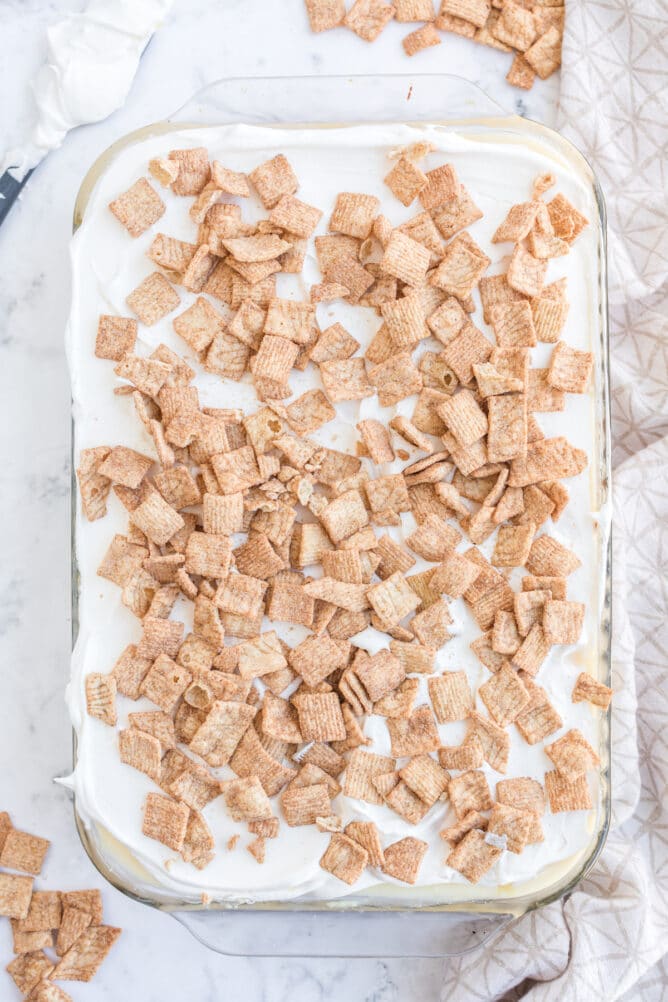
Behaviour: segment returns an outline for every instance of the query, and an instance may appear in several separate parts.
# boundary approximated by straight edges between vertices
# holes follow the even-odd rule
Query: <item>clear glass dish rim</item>
[[[599,777],[600,827],[589,855],[578,868],[541,893],[505,897],[456,900],[430,905],[377,905],[355,902],[353,897],[315,902],[291,901],[244,904],[214,900],[205,902],[177,897],[156,887],[143,892],[119,874],[106,862],[73,802],[75,822],[84,849],[99,873],[116,888],[134,900],[167,912],[212,911],[363,913],[457,913],[468,916],[489,915],[516,917],[565,897],[588,873],[599,856],[607,839],[611,816],[611,731],[609,710],[600,716],[602,762]],[[593,168],[577,148],[557,131],[527,118],[508,114],[476,84],[450,74],[350,74],[300,77],[305,81],[329,82],[337,86],[343,82],[405,81],[410,87],[417,78],[456,82],[499,111],[497,115],[430,119],[430,124],[520,135],[549,140],[570,157],[577,157],[590,174],[592,190],[598,212],[599,236],[598,251],[599,345],[600,361],[596,375],[600,378],[596,417],[601,423],[598,439],[597,473],[602,508],[610,504],[611,464],[608,302],[607,277],[607,219],[604,195]],[[295,78],[269,76],[221,79],[206,86],[169,119],[149,124],[123,135],[100,154],[87,171],[78,190],[73,211],[73,233],[81,225],[89,198],[102,174],[124,148],[137,141],[179,130],[215,128],[228,122],[188,122],[178,117],[194,100],[220,86],[279,86]],[[603,641],[599,649],[604,683],[611,683],[611,610],[612,563],[611,530],[600,553],[604,565],[603,600],[599,628]],[[72,652],[78,635],[78,571],[76,555],[76,520],[77,490],[74,448],[75,425],[71,423],[71,564]],[[365,119],[331,122],[305,121],[297,117],[279,122],[245,122],[250,125],[309,128],[358,126],[365,124]],[[73,727],[73,767],[77,760],[77,737]],[[393,120],[411,125],[410,115]],[[418,125],[428,120],[416,118]]]

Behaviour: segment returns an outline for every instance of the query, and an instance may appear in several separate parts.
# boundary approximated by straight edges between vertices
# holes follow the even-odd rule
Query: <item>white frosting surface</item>
[[[337,192],[344,190],[374,193],[393,225],[412,217],[419,207],[404,209],[383,183],[389,150],[425,138],[438,149],[426,160],[427,169],[449,160],[485,215],[469,229],[473,237],[494,260],[487,274],[504,272],[511,244],[492,245],[489,239],[513,203],[528,199],[535,176],[548,170],[557,176],[557,186],[592,222],[567,255],[549,262],[548,282],[566,275],[571,306],[563,336],[570,345],[598,353],[597,211],[589,183],[546,150],[485,135],[468,139],[438,127],[382,125],[314,130],[233,126],[178,132],[137,141],[120,152],[98,182],[72,244],[73,294],[67,341],[74,403],[75,457],[87,446],[124,444],[153,455],[151,442],[135,415],[131,399],[114,395],[113,365],[93,356],[98,314],[128,314],[124,297],[155,267],[145,254],[157,230],[192,241],[196,230],[187,213],[190,200],[164,196],[168,211],[151,231],[134,241],[107,210],[107,204],[146,172],[149,159],[176,147],[207,145],[211,157],[244,172],[281,151],[290,159],[300,180],[299,197],[325,211],[317,233],[324,233]],[[139,641],[142,625],[120,602],[120,589],[95,574],[113,534],[126,531],[127,513],[112,495],[107,518],[89,524],[76,509],[76,553],[80,575],[79,630],[67,699],[78,738],[78,762],[70,782],[83,823],[112,834],[150,877],[151,883],[176,897],[248,901],[293,899],[332,900],[352,891],[318,866],[329,837],[310,826],[290,829],[282,823],[279,839],[267,842],[266,862],[259,866],[243,846],[253,838],[228,817],[222,797],[203,809],[216,840],[216,857],[203,872],[140,832],[145,794],[157,787],[144,775],[119,761],[117,732],[85,713],[84,678],[90,671],[109,671],[126,644]],[[438,803],[416,827],[389,809],[339,796],[332,807],[344,820],[371,819],[378,824],[384,845],[410,834],[430,843],[413,889],[368,868],[354,889],[384,901],[435,901],[514,894],[523,881],[553,882],[555,862],[568,869],[590,852],[600,810],[543,816],[545,842],[527,847],[521,855],[505,852],[477,889],[443,863],[448,849],[437,832],[455,819],[449,805]],[[560,522],[543,528],[577,551],[583,566],[570,577],[568,598],[588,604],[581,642],[577,647],[553,647],[537,678],[562,717],[565,729],[577,726],[597,748],[599,718],[587,703],[571,704],[570,694],[577,674],[585,668],[597,673],[603,588],[600,570],[608,531],[606,514],[598,511],[595,461],[583,475],[566,482],[572,498]],[[194,366],[202,405],[257,409],[253,384],[228,382],[204,372],[188,347],[173,331],[172,319],[195,299],[179,286],[182,307],[150,329],[140,325],[137,352],[147,354],[164,341]],[[375,398],[337,405],[337,417],[311,437],[324,444],[354,453],[359,418],[412,414],[414,397],[384,410]],[[474,690],[490,675],[468,648],[480,631],[461,599],[451,603],[454,637],[437,655],[437,670],[464,669]],[[545,435],[564,434],[575,445],[597,456],[594,389],[587,395],[567,397],[566,412],[537,415]],[[381,323],[375,312],[339,302],[317,306],[321,329],[339,320],[365,347]],[[541,745],[529,746],[511,725],[511,751],[506,777],[531,776],[541,780],[551,765]],[[278,295],[302,299],[320,276],[311,244],[302,276],[278,276]],[[386,719],[372,715],[364,727],[377,753],[390,754]],[[321,384],[316,367],[289,377],[295,395]],[[464,722],[438,726],[443,744],[458,744],[466,733]],[[352,641],[372,652],[386,643],[384,636],[369,628]],[[128,711],[153,708],[146,699],[134,703],[119,696],[119,728],[126,725]],[[303,628],[279,623],[278,631],[293,647],[308,633]],[[532,366],[547,365],[552,346],[540,345],[532,351]],[[403,516],[403,527],[388,530],[399,541],[415,527],[412,516]],[[245,218],[256,219],[265,214],[254,198],[243,210]],[[231,834],[242,834],[235,852],[224,847]],[[477,308],[474,322],[494,341]],[[185,602],[172,613],[189,624]],[[429,701],[424,677],[416,704]],[[485,765],[492,793],[499,775]],[[517,589],[524,570],[515,569],[510,581]],[[404,461],[379,469],[378,474],[402,469]],[[590,776],[595,804],[599,802],[596,779]],[[233,776],[228,768],[213,771],[222,778]],[[394,443],[419,457],[404,441]],[[411,574],[428,566],[419,560]],[[437,348],[424,341],[418,351]],[[493,539],[480,548],[489,555]]]
[[[103,120],[124,103],[136,72],[143,49],[172,6],[173,0],[91,0],[83,12],[62,18],[47,29],[47,60],[38,73],[33,86],[36,108],[36,119],[30,138],[24,147],[8,151],[0,168],[0,175],[11,166],[13,175],[20,179],[50,151],[59,147],[70,128]]]

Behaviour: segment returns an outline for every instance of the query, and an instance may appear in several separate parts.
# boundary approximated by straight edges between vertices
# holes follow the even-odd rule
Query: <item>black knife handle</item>
[[[5,172],[0,178],[0,224],[1,226],[10,210],[32,173],[30,169],[21,180],[16,180],[9,172]]]

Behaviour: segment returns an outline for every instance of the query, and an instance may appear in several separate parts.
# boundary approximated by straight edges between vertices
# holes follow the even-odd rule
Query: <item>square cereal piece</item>
[[[394,4],[395,10],[395,18],[398,22],[403,23],[422,21],[429,22],[434,20],[435,13],[433,0],[395,0]],[[406,153],[414,155],[411,148]]]
[[[318,783],[303,787],[291,785],[284,791],[281,797],[281,805],[286,822],[291,827],[314,824],[317,817],[325,817],[332,813],[329,787],[325,783]]]
[[[315,314],[315,308],[312,304],[274,297],[270,302],[267,309],[264,330],[266,334],[287,338],[299,345],[311,344],[317,336],[318,332]]]
[[[444,345],[453,339],[459,333],[467,319],[466,315],[459,301],[453,297],[448,297],[427,319],[427,323],[433,335]]]
[[[157,782],[160,776],[161,757],[162,753],[160,741],[154,736],[132,727],[119,731],[119,751],[121,761],[144,773]]]
[[[335,692],[325,692],[323,693],[299,693],[293,698],[293,702],[297,709],[300,730],[305,741],[329,742],[330,741],[345,740],[347,733],[338,696]]]
[[[57,965],[51,976],[55,980],[65,980],[87,982],[92,980],[104,959],[121,933],[121,929],[102,925],[95,925],[86,929],[73,945],[61,959]],[[187,817],[188,809],[183,805],[174,805],[184,810]],[[149,794],[149,797],[158,795]]]
[[[588,463],[588,457],[584,451],[573,446],[564,438],[560,436],[555,438],[538,440],[527,449],[526,456],[517,458],[512,461],[508,482],[509,486],[526,486],[544,481],[576,476],[584,470]],[[559,572],[555,572],[555,576],[559,576]]]
[[[227,809],[230,815],[234,821],[250,822],[267,820],[272,817],[272,805],[257,776],[251,776],[228,781],[224,785],[223,792]]]
[[[476,883],[490,870],[502,853],[502,848],[492,842],[487,842],[485,834],[477,829],[473,829],[467,833],[446,858],[446,864],[460,873],[471,883]]]
[[[380,0],[356,0],[346,15],[343,24],[365,41],[372,42],[376,40],[388,23],[394,16],[394,7]]]
[[[535,824],[535,818],[532,813],[510,806],[496,803],[493,807],[488,821],[487,831],[497,836],[505,837],[507,850],[517,854],[521,853],[529,841],[530,835]]]
[[[533,677],[537,674],[549,653],[551,645],[546,639],[541,623],[535,623],[512,658],[512,662],[515,667]]]
[[[464,240],[464,234],[460,234],[448,244],[443,255],[441,262],[431,277],[430,282],[448,294],[462,300],[466,299],[477,285],[484,272],[490,264],[490,258],[471,240]]]
[[[427,183],[418,195],[424,209],[431,213],[457,197],[459,184],[454,167],[450,164],[443,164],[426,173]]]
[[[152,666],[142,682],[140,692],[166,713],[172,712],[176,707],[181,697],[190,684],[192,677],[191,673],[175,662],[165,654],[161,652],[156,658]]]
[[[149,838],[159,841],[171,849],[178,852],[183,847],[190,810],[187,805],[160,794],[149,793],[146,799],[141,832]]]
[[[534,624],[543,622],[543,610],[545,603],[551,596],[551,591],[547,589],[526,590],[514,595],[514,612],[518,630],[521,636],[526,636]]]
[[[376,571],[378,577],[384,580],[397,571],[405,573],[415,565],[415,559],[399,544],[386,535],[377,540],[376,550],[380,559]]]
[[[587,701],[593,705],[608,710],[613,693],[611,688],[596,680],[588,672],[581,672],[578,677],[572,692],[572,703]]]
[[[333,834],[327,849],[320,860],[320,866],[348,885],[352,885],[358,880],[365,868],[369,859],[366,849],[357,841],[342,833]]]
[[[253,577],[237,573],[230,573],[226,579],[220,583],[213,600],[217,607],[224,612],[253,619],[262,611],[265,592],[268,586],[266,582]]]
[[[17,957],[7,965],[6,969],[21,993],[26,996],[41,980],[46,980],[54,969],[54,965],[42,950],[23,954]]]
[[[109,208],[113,214],[126,229],[133,238],[138,237],[154,224],[165,213],[165,204],[149,182],[144,178],[140,178],[125,192],[110,203]]]
[[[488,415],[487,458],[490,463],[502,462],[524,456],[527,450],[527,398],[525,393],[509,393],[488,398]]]
[[[515,567],[524,565],[528,557],[536,529],[533,523],[529,522],[525,524],[514,526],[500,526],[490,562],[495,566],[500,567]]]
[[[467,718],[474,704],[473,697],[465,671],[449,671],[437,676],[433,676],[428,679],[429,694],[436,718],[439,723],[444,723],[463,720]]]
[[[258,352],[253,361],[252,371],[256,377],[267,378],[279,383],[286,381],[299,353],[299,347],[288,339],[271,335],[264,335]]]
[[[149,539],[158,546],[164,546],[185,524],[184,520],[164,499],[157,490],[148,485],[144,486],[148,486],[145,495],[137,507],[129,513],[130,522],[143,532]]]
[[[456,528],[447,524],[435,514],[429,514],[423,521],[406,539],[407,545],[416,553],[427,561],[442,561],[450,554],[461,539],[461,535]]]
[[[465,384],[471,383],[474,378],[473,365],[487,362],[494,348],[482,332],[470,321],[466,321],[457,335],[448,342],[440,356],[442,360],[454,373],[460,383]]]
[[[420,28],[415,30],[403,39],[402,45],[407,56],[411,57],[426,48],[435,46],[441,44],[441,39],[433,24],[425,24]]]
[[[391,462],[395,459],[395,454],[391,444],[389,432],[386,426],[376,419],[366,419],[357,423],[356,427],[360,434],[371,459],[377,465]]]
[[[116,683],[117,692],[134,700],[139,699],[141,683],[152,664],[152,658],[138,657],[136,645],[128,645],[115,663],[111,673]]]
[[[404,781],[400,779],[385,795],[385,803],[394,811],[410,824],[419,824],[429,811],[430,805],[426,803],[416,795]]]
[[[527,251],[521,245],[517,245],[512,255],[507,274],[507,281],[511,288],[530,298],[540,296],[542,290],[547,269],[547,261],[536,258]]]
[[[533,540],[525,568],[533,575],[544,576],[565,577],[572,573],[581,566],[581,562],[577,555],[553,537],[544,534]]]
[[[521,644],[522,639],[518,631],[517,625],[514,614],[509,611],[501,610],[496,613],[492,634],[492,647],[495,652],[505,655],[511,655],[515,653]]]
[[[235,563],[239,572],[255,578],[267,580],[271,578],[285,567],[285,562],[278,554],[265,534],[260,532],[250,532],[247,541],[234,551]]]
[[[284,195],[293,195],[298,189],[299,182],[292,168],[284,155],[280,154],[260,165],[250,172],[249,177],[255,188],[265,209],[272,209]]]
[[[384,181],[398,200],[405,206],[409,206],[428,182],[427,177],[414,162],[405,156],[401,156],[397,161],[390,172],[386,175]],[[430,6],[433,0],[427,0]]]
[[[537,34],[535,23],[532,12],[526,9],[520,4],[510,2],[504,4],[499,17],[492,30],[495,37],[500,41],[520,52],[524,52],[532,43],[535,39]]]
[[[93,925],[98,925],[102,924],[103,914],[102,897],[99,889],[89,889],[87,890],[61,892],[61,896],[63,909],[70,908],[77,908],[91,915]]]
[[[384,849],[384,861],[382,867],[383,873],[405,883],[415,884],[421,864],[428,847],[428,842],[409,836],[391,844]]]
[[[518,777],[510,779],[498,781],[496,787],[496,798],[498,803],[510,806],[524,811],[531,812],[540,817],[544,812],[546,804],[545,793],[542,786],[537,780],[527,777]]]
[[[231,545],[228,538],[196,531],[191,533],[186,544],[185,557],[185,570],[190,574],[211,578],[223,579],[227,577],[230,565],[231,555]]]
[[[311,30],[316,33],[331,29],[341,25],[346,13],[344,0],[304,0]]]
[[[443,238],[448,240],[457,233],[482,218],[483,214],[463,184],[459,184],[457,191],[454,197],[441,206],[433,218],[435,226]],[[473,312],[472,305],[468,312]]]
[[[466,771],[479,769],[483,764],[484,760],[482,744],[475,733],[469,733],[461,745],[455,746],[443,746],[438,750],[439,762],[445,770],[459,770]]]
[[[548,599],[544,602],[542,624],[546,641],[551,644],[578,644],[580,637],[584,620],[585,608],[584,603]]]
[[[197,730],[189,745],[191,750],[202,757],[210,766],[216,768],[227,764],[245,732],[256,714],[256,708],[248,704],[232,700],[216,700],[211,706],[206,718]]]
[[[119,484],[134,489],[139,487],[146,474],[153,464],[153,459],[131,449],[121,446],[115,446],[109,453],[98,469],[99,474],[109,478],[113,484]]]
[[[79,464],[76,472],[82,509],[88,521],[94,521],[105,516],[107,511],[106,503],[111,487],[111,483],[109,479],[99,474],[97,470],[111,450],[107,446],[81,450]]]
[[[348,302],[357,303],[361,298],[376,282],[375,276],[361,265],[357,259],[346,253],[340,253],[328,260],[323,269],[323,275],[328,283],[344,286],[348,291]],[[343,236],[342,239],[352,239]]]
[[[360,492],[355,489],[351,489],[329,503],[320,514],[320,520],[329,537],[334,544],[338,544],[363,528],[369,523],[369,517]],[[315,559],[308,558],[309,563],[315,562],[320,559],[322,544],[318,545],[317,538],[319,534],[308,531],[306,537],[315,536],[314,542],[317,548],[313,555]],[[302,530],[302,548],[304,545],[305,526]]]
[[[571,244],[588,224],[588,220],[577,210],[563,194],[559,193],[546,206],[556,236]]]
[[[491,0],[442,0],[440,12],[440,16],[449,15],[474,25],[479,28],[484,27],[491,9]]]
[[[400,300],[392,300],[381,305],[381,310],[386,327],[394,345],[399,349],[411,349],[429,335],[425,322],[425,310],[419,291],[414,291],[409,295],[404,297]]]
[[[434,649],[438,649],[446,643],[451,637],[448,628],[453,622],[448,606],[444,599],[440,599],[427,608],[416,614],[410,622],[410,628],[421,643]]]
[[[0,873],[0,916],[21,920],[26,918],[28,913],[32,894],[33,881],[32,877]]]
[[[123,358],[125,354],[132,351],[136,341],[138,325],[136,320],[132,318],[121,317],[106,315],[100,315],[98,323],[95,348],[95,354],[97,358],[119,361]]]
[[[382,271],[395,277],[409,286],[420,286],[425,280],[430,260],[430,252],[423,244],[419,243],[398,229],[394,229],[386,246],[380,264]]]
[[[530,697],[518,674],[507,665],[503,665],[500,669],[489,678],[478,690],[480,697],[491,715],[499,726],[504,727],[513,722],[530,701]]]
[[[117,688],[116,678],[112,674],[90,673],[85,680],[85,689],[87,710],[88,714],[110,726],[115,726],[117,718],[115,701]]]
[[[367,375],[364,358],[359,357],[344,359],[331,359],[320,364],[320,372],[325,391],[330,400],[335,403],[347,400],[359,400],[372,396],[374,391]]]
[[[580,775],[586,774],[587,770],[592,769],[600,765],[600,758],[579,730],[571,729],[563,736],[545,747],[545,753],[553,762],[561,776],[571,781],[575,781]]]
[[[407,719],[393,718],[387,718],[387,726],[390,737],[392,755],[396,757],[412,756],[431,752],[437,750],[441,744],[434,716],[430,707],[425,704],[416,708]]]
[[[464,446],[472,445],[486,434],[488,426],[487,417],[476,401],[472,393],[466,389],[462,389],[457,393],[443,401],[437,408],[438,413],[459,445]]]
[[[369,602],[379,618],[388,627],[396,626],[409,613],[417,609],[420,604],[420,599],[405,580],[401,573],[397,571],[385,580],[369,588],[366,593]]]
[[[527,90],[531,89],[535,80],[536,73],[520,53],[517,53],[514,58],[506,77],[507,82],[511,85]]]
[[[492,720],[473,710],[470,715],[472,724],[471,733],[477,736],[482,746],[484,759],[496,771],[504,773],[507,767],[510,749],[510,737],[507,731]]]
[[[503,304],[499,304],[490,308],[491,321],[494,331],[497,343],[501,348],[532,347],[536,345],[537,339],[531,304],[527,299]]]
[[[269,218],[270,223],[281,228],[294,236],[304,239],[309,238],[317,227],[322,215],[321,210],[298,199],[291,195],[283,195],[271,212]]]
[[[35,891],[32,896],[28,913],[25,919],[21,920],[19,926],[20,932],[38,932],[56,929],[61,925],[62,907],[60,892],[45,892]]]
[[[413,758],[399,772],[402,780],[409,788],[425,805],[432,807],[447,790],[450,776],[435,760],[428,755],[421,755]]]
[[[359,349],[360,345],[338,321],[323,330],[310,353],[310,360],[316,364],[335,359],[348,359]]]
[[[590,810],[593,806],[586,774],[579,775],[575,780],[566,779],[560,772],[555,770],[545,773],[545,786],[550,806],[551,812],[556,813],[568,811]]]
[[[374,366],[369,370],[368,377],[371,384],[377,388],[378,398],[381,407],[393,406],[401,400],[420,391],[422,387],[422,376],[415,364],[409,352],[398,352],[384,362]]]
[[[140,658],[149,658],[154,661],[159,655],[164,654],[170,657],[175,657],[182,642],[185,625],[181,622],[146,616],[143,622],[143,635],[136,649],[136,655]]]
[[[190,307],[173,320],[174,331],[196,352],[204,351],[219,333],[222,333],[225,323],[223,316],[216,311],[207,300],[199,296]]]
[[[448,786],[448,795],[458,820],[462,819],[471,811],[481,812],[490,809],[493,803],[486,777],[482,771],[476,770],[470,770],[450,779]]]
[[[561,63],[562,33],[554,24],[525,51],[524,56],[527,62],[541,79],[546,79],[560,67]]]
[[[187,149],[171,150],[168,155],[168,160],[174,162],[178,167],[178,172],[171,186],[174,194],[181,196],[198,195],[210,180],[211,172],[208,156],[208,151],[203,147]]]
[[[356,821],[352,821],[347,824],[344,831],[346,835],[365,849],[368,855],[368,865],[376,867],[382,866],[384,857],[378,829],[374,822]]]
[[[523,678],[523,682],[530,696],[530,701],[515,720],[517,728],[527,743],[531,745],[535,744],[554,733],[562,727],[562,721],[559,715],[547,698],[544,689],[532,682],[531,677],[525,674]]]
[[[154,272],[142,281],[126,298],[126,303],[139,319],[143,323],[147,326],[152,326],[165,316],[174,310],[180,304],[180,297],[174,288],[160,272]]]
[[[558,341],[569,311],[569,305],[565,298],[553,298],[546,295],[545,289],[543,295],[532,300],[531,304],[537,340],[544,343],[554,343]]]
[[[400,474],[392,474],[367,481],[364,485],[371,513],[377,514],[389,511],[396,514],[409,511],[411,506],[404,476]]]
[[[330,231],[366,240],[370,233],[374,218],[377,214],[380,203],[378,198],[372,195],[346,192],[342,192],[338,195],[329,225]]]
[[[47,930],[35,932],[24,932],[20,930],[21,920],[15,919],[10,919],[12,931],[13,945],[13,952],[16,954],[23,954],[41,950],[53,948],[53,934],[51,930]]]
[[[343,788],[345,796],[365,801],[369,803],[378,805],[384,802],[373,783],[373,778],[393,771],[395,766],[394,759],[357,748],[351,752],[347,762]]]
[[[556,389],[572,393],[587,393],[593,367],[593,357],[592,353],[577,350],[559,341],[554,349],[547,373],[547,383]]]

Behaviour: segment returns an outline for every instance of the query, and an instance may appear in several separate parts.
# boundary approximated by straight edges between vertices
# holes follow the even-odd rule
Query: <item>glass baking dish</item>
[[[605,207],[600,187],[588,163],[575,147],[553,130],[506,112],[473,84],[448,75],[384,76],[241,79],[219,81],[201,91],[165,122],[156,123],[123,137],[100,156],[82,181],[74,209],[74,230],[82,223],[92,190],[120,150],[137,141],[189,127],[203,128],[235,123],[320,128],[369,122],[430,123],[467,135],[542,148],[585,179],[597,208],[597,287],[596,292],[598,327],[594,339],[596,453],[590,465],[600,523],[601,589],[597,644],[587,667],[606,685],[610,680],[611,559],[609,533],[610,446]],[[478,947],[505,923],[568,894],[593,865],[606,839],[610,816],[610,714],[600,714],[599,750],[601,767],[596,821],[586,857],[553,866],[553,877],[500,888],[453,886],[451,898],[436,905],[375,905],[352,895],[332,902],[289,901],[240,905],[195,897],[177,899],[154,881],[124,846],[98,825],[86,825],[74,805],[76,822],[85,850],[101,874],[125,894],[174,915],[201,941],[222,954],[256,956],[434,957],[459,954]],[[78,636],[79,578],[76,555],[76,484],[73,476],[72,571],[73,650]]]

